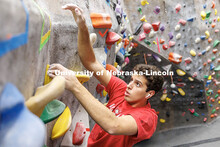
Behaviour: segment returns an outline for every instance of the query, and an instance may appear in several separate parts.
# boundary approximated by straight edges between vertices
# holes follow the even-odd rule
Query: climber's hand
[[[80,83],[73,72],[70,70],[66,68],[60,64],[51,64],[48,70],[48,76],[50,76],[52,78],[56,77],[54,76],[58,76],[60,75],[64,77],[65,79],[65,85],[66,89],[71,91],[73,87],[77,84],[81,84]]]
[[[85,19],[83,15],[83,10],[76,5],[74,4],[67,4],[62,7],[64,10],[70,10],[71,11],[78,26],[78,27],[83,28],[84,28],[85,24]]]

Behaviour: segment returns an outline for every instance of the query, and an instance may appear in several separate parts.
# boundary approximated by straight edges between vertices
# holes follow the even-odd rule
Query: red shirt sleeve
[[[130,112],[130,115],[134,118],[136,122],[138,127],[138,131],[137,135],[131,136],[132,141],[133,140],[136,140],[138,142],[147,139],[151,138],[151,137],[156,130],[157,122],[158,118],[157,114],[153,111],[152,110],[154,109],[149,109],[145,110],[141,110]]]
[[[124,81],[119,78],[112,75],[110,80],[106,88],[104,89],[108,92],[109,98],[109,102],[114,100],[120,97],[124,97],[124,94],[126,90],[127,86],[127,85]]]

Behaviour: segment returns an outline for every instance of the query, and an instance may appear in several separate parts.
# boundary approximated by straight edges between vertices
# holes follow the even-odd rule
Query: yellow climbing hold
[[[143,6],[150,3],[147,2],[147,0],[142,0],[141,2],[141,6],[142,4]]]
[[[220,101],[217,102],[220,104]]]
[[[45,85],[51,82],[52,80],[53,79],[49,77],[47,73],[50,65],[48,63],[46,67],[45,74],[44,85]]]
[[[196,56],[196,52],[193,50],[191,50],[190,53],[192,56]]]
[[[156,41],[153,41],[153,44],[157,45]]]
[[[189,81],[193,81],[195,80],[191,77],[188,77]]]
[[[215,15],[217,15],[217,9],[215,9]]]
[[[103,96],[105,97],[108,93],[104,90],[103,91]]]
[[[187,73],[183,71],[184,70],[178,69],[176,71],[179,76],[183,76]]]
[[[172,99],[167,97],[166,100],[168,102],[172,101],[170,100]]]
[[[53,128],[51,138],[52,140],[60,137],[64,135],[68,130],[71,124],[72,118],[70,110],[68,106],[67,106],[64,111],[59,117],[56,122]]]
[[[114,67],[116,67],[117,69],[118,63],[116,62],[114,62]]]
[[[162,123],[165,123],[167,121],[164,119],[160,119],[161,124]]]
[[[179,93],[183,96],[185,96],[185,92],[180,88],[178,88]]]
[[[132,41],[132,39],[135,37],[133,36],[129,36],[129,40]]]
[[[210,35],[209,31],[206,31],[205,34],[206,35],[206,39],[208,39]]]
[[[206,12],[205,11],[201,11],[201,14],[202,20],[205,20],[206,16]]]
[[[212,78],[211,74],[210,76],[209,74],[208,80],[211,80]]]
[[[217,19],[218,23],[220,21],[220,17],[218,15]]]
[[[139,56],[140,54],[141,53],[136,53],[132,56]]]
[[[140,20],[140,21],[145,22],[147,22],[145,14]]]
[[[90,78],[88,75],[82,75],[78,74],[80,75],[76,75],[77,78],[82,85],[83,83],[88,81]]]
[[[160,100],[161,98],[161,101],[165,101],[167,97],[167,94],[165,93],[161,96]]]

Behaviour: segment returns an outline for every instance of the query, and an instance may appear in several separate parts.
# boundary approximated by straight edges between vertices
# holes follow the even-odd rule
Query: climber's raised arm
[[[85,19],[83,15],[83,10],[77,6],[73,4],[68,4],[64,6],[63,5],[63,9],[71,11],[78,26],[78,53],[82,63],[83,63],[84,67],[89,70],[94,72],[94,76],[106,87],[111,78],[111,75],[107,73],[106,69],[96,60],[94,52],[90,41],[89,32],[86,24]],[[101,75],[96,75],[97,71],[101,72]]]

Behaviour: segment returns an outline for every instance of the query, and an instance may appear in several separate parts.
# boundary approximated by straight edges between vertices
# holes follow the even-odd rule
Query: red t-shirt
[[[110,81],[107,86],[106,89],[109,95],[109,101],[107,105],[108,108],[118,117],[125,115],[130,115],[134,118],[136,122],[138,127],[138,131],[137,135],[130,136],[128,135],[111,135],[104,131],[99,125],[95,124],[94,128],[92,130],[88,140],[88,147],[131,147],[135,144],[143,140],[148,139],[152,136],[156,129],[158,116],[157,115],[154,109],[151,109],[149,102],[146,106],[142,107],[135,108],[130,105],[125,101],[124,97],[125,90],[126,92],[127,85],[124,81],[114,76],[112,76]]]

